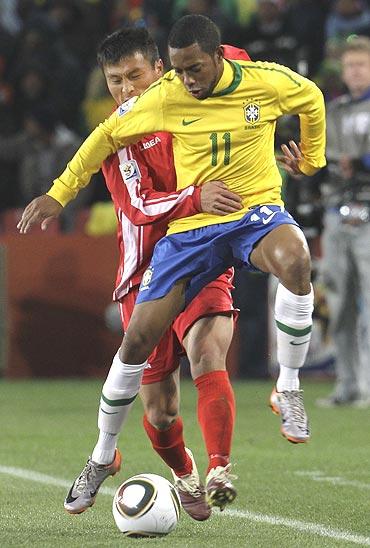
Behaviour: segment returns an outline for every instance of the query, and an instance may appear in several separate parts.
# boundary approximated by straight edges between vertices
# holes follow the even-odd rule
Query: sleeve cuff
[[[72,200],[74,199],[76,195],[77,194],[72,191],[68,190],[63,186],[62,189],[59,182],[59,184],[54,182],[52,186],[46,194],[50,196],[58,202],[64,207]]]
[[[201,186],[195,186],[193,194],[193,203],[195,208],[198,212],[202,212],[201,205]]]
[[[316,174],[320,169],[326,165],[326,161],[321,162],[316,166],[314,166],[303,159],[299,162],[298,166],[304,175],[308,176],[312,176]]]

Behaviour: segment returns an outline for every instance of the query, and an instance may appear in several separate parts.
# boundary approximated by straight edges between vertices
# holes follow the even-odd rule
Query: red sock
[[[228,372],[223,370],[219,370],[204,374],[197,378],[194,382],[198,390],[198,419],[206,446],[209,459],[208,471],[217,466],[224,466],[229,462],[235,417],[235,402],[233,390],[229,380]]]
[[[168,466],[173,469],[177,476],[183,476],[192,472],[192,462],[189,456],[186,452],[183,437],[183,423],[181,417],[178,417],[167,430],[160,430],[154,427],[148,420],[146,415],[144,415],[143,420],[144,427],[154,449]]]

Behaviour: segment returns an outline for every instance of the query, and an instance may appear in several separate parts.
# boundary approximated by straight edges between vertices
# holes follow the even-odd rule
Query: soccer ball
[[[174,487],[167,479],[155,474],[140,474],[130,478],[120,485],[115,494],[113,501],[113,514],[117,527],[124,535],[137,538],[146,537],[164,536],[173,531],[177,524],[179,517],[181,504],[177,493]]]

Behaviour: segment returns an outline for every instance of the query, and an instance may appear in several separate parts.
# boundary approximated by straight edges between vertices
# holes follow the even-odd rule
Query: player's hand
[[[18,229],[21,234],[25,234],[29,232],[32,226],[36,224],[41,224],[41,229],[46,230],[52,221],[59,216],[63,209],[62,205],[49,195],[43,195],[36,198],[29,203],[24,210],[21,218],[17,226]]]
[[[299,146],[292,140],[289,143],[289,147],[285,144],[281,145],[281,149],[283,153],[283,156],[276,156],[276,160],[285,171],[290,175],[295,178],[299,178],[303,176],[303,173],[300,169],[298,163],[303,159],[303,155]]]
[[[241,210],[243,206],[241,197],[228,189],[226,185],[221,181],[210,181],[202,184],[200,199],[202,212],[220,215],[226,215]]]

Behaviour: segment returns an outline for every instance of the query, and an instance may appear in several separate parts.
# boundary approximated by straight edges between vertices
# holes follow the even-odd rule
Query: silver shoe
[[[83,512],[94,504],[98,491],[101,485],[107,477],[115,475],[120,470],[122,458],[120,451],[116,449],[113,462],[109,465],[100,465],[92,461],[90,457],[81,473],[74,482],[64,502],[64,508],[71,514],[79,514]]]
[[[274,414],[280,415],[282,421],[281,428],[282,435],[289,441],[293,443],[304,443],[310,440],[310,433],[307,415],[304,408],[303,397],[303,390],[286,390],[278,393],[275,387],[270,395],[270,406]]]

